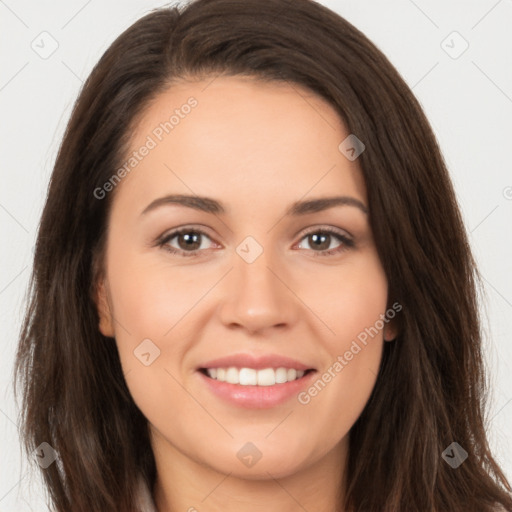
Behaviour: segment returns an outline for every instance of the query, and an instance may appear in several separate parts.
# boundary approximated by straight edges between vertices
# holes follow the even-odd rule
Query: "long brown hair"
[[[177,80],[190,77],[242,75],[302,85],[328,101],[349,130],[367,146],[359,158],[367,189],[371,225],[380,258],[387,276],[391,297],[402,305],[399,336],[385,345],[378,379],[365,409],[351,429],[345,510],[355,511],[430,512],[512,510],[512,488],[490,452],[484,422],[488,386],[483,359],[476,290],[479,280],[452,186],[434,134],[416,98],[390,62],[358,29],[324,6],[308,0],[197,0],[183,7],[157,8],[136,22],[114,41],[90,74],[75,104],[53,171],[38,234],[28,305],[16,357],[14,388],[22,386],[21,433],[28,454],[45,441],[58,453],[57,461],[41,472],[56,512],[133,511],[137,475],[141,474],[152,489],[157,473],[146,421],[129,394],[114,341],[98,331],[98,312],[94,301],[95,261],[100,263],[113,193],[99,201],[93,191],[105,184],[125,159],[131,129],[150,101]],[[458,468],[452,468],[441,455],[455,441],[469,454]]]

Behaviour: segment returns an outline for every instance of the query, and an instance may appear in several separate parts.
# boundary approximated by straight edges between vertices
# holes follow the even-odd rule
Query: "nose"
[[[293,290],[293,283],[288,283],[291,279],[288,274],[282,267],[271,262],[267,255],[269,251],[265,251],[254,261],[249,263],[237,255],[234,255],[234,267],[226,277],[229,283],[226,290],[226,294],[221,307],[220,314],[223,324],[232,329],[237,328],[246,330],[249,334],[262,333],[278,327],[282,329],[289,328],[298,318],[300,302]]]

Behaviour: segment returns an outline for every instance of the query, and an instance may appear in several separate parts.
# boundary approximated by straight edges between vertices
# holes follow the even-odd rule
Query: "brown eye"
[[[179,254],[185,256],[197,256],[198,252],[201,248],[202,237],[209,238],[207,234],[200,230],[185,228],[186,229],[177,230],[167,235],[160,241],[158,245],[168,251],[174,254]],[[169,244],[175,239],[176,239],[178,247]]]
[[[185,233],[176,235],[180,249],[191,250],[198,250],[201,244],[200,239],[202,235],[195,232]]]
[[[332,234],[325,234],[318,234],[306,235],[311,245],[317,249],[321,250],[325,250],[329,249],[330,243],[332,239]]]
[[[339,253],[349,248],[354,246],[353,240],[338,231],[328,228],[311,231],[304,236],[301,240],[308,239],[308,244],[312,249],[314,256],[327,256]],[[337,239],[340,243],[337,247],[329,249],[334,238]]]

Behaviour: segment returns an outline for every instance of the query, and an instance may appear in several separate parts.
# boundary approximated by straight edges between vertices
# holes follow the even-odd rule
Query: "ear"
[[[115,333],[113,323],[113,316],[111,310],[108,289],[104,278],[98,282],[96,289],[96,302],[99,318],[99,329],[102,334],[107,337],[114,337]]]
[[[397,336],[397,331],[398,331],[395,320],[390,320],[385,326],[383,330],[384,340],[384,341],[389,342],[394,341]]]
[[[383,331],[384,341],[390,342],[395,340],[400,330],[399,325],[398,319],[396,317],[389,320],[384,327]]]

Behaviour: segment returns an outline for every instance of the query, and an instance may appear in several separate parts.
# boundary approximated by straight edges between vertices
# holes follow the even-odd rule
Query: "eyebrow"
[[[337,206],[351,206],[360,209],[364,214],[368,214],[368,208],[359,200],[350,196],[334,196],[293,202],[286,211],[286,216],[299,216],[319,212]],[[162,206],[175,204],[212,214],[226,214],[227,210],[220,202],[212,198],[188,195],[178,195],[174,194],[158,198],[149,204],[140,215],[144,215],[153,210]]]

